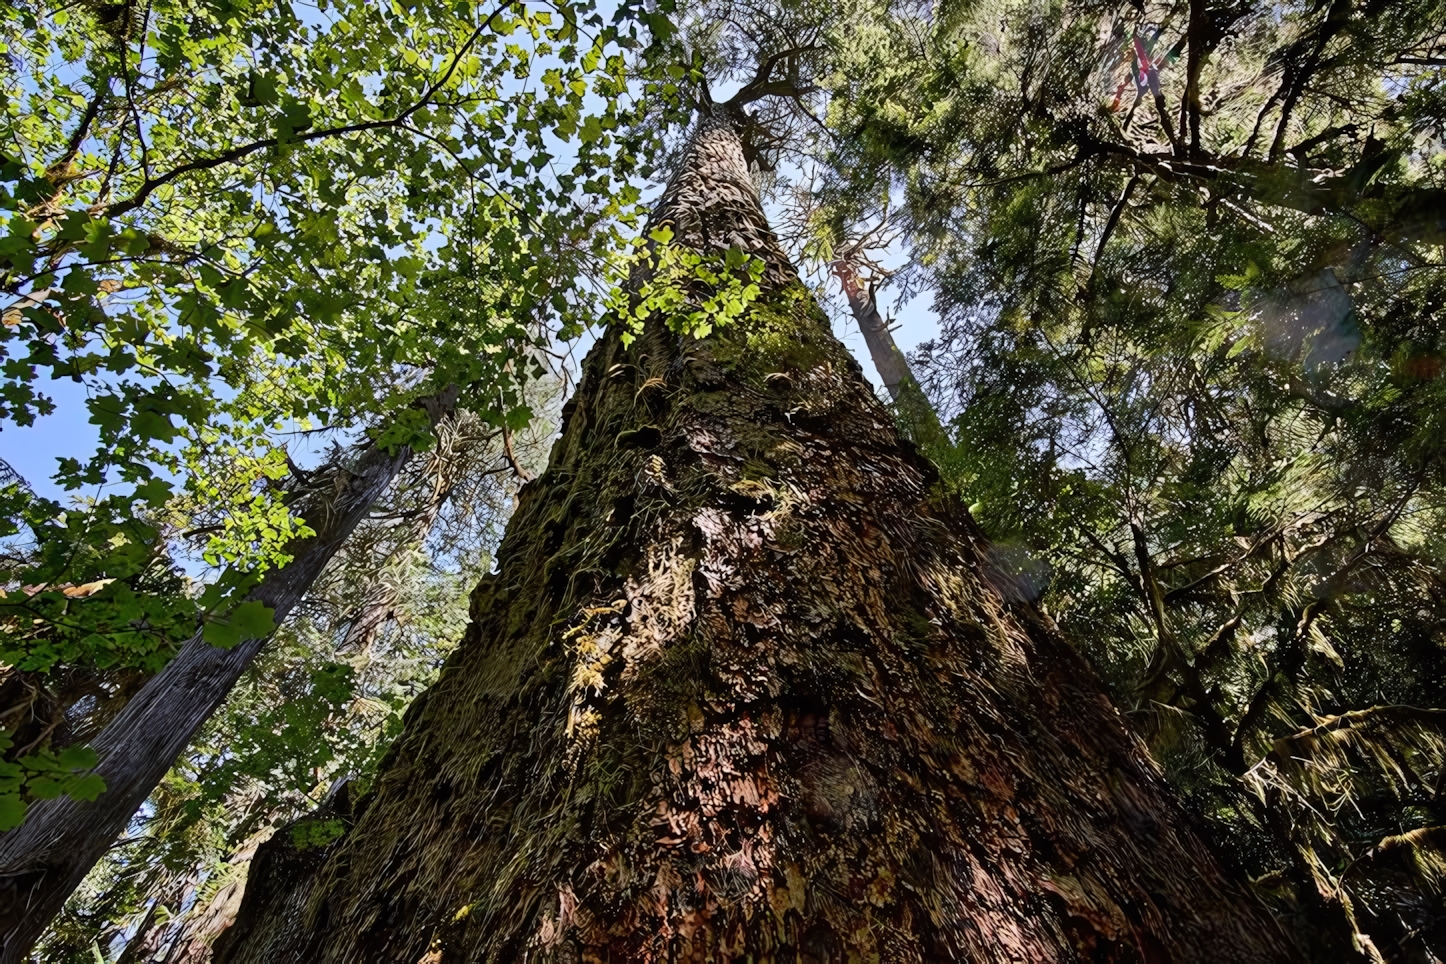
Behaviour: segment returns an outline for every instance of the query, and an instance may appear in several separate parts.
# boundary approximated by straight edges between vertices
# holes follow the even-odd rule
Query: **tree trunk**
[[[0,836],[0,964],[20,964],[72,892],[121,833],[199,729],[218,708],[269,637],[246,639],[229,650],[207,644],[199,630],[164,669],[141,688],[92,743],[100,758],[96,772],[104,778],[107,789],[92,803],[65,798],[35,803],[21,826]],[[266,573],[248,598],[272,608],[278,625],[302,598],[338,549],[412,455],[406,446],[391,455],[373,446],[338,482],[337,491],[323,493],[317,512],[305,512],[317,533],[291,548],[293,561]],[[430,398],[426,404],[434,421],[450,408],[455,391],[447,399]]]
[[[887,323],[878,310],[871,288],[864,287],[853,265],[846,260],[838,260],[832,266],[863,336],[872,361],[891,399],[897,401],[905,385],[914,379],[906,358],[898,348]]]
[[[898,421],[905,434],[928,453],[933,452],[938,445],[948,445],[948,438],[931,403],[914,376],[907,359],[896,343],[886,320],[880,314],[871,288],[865,288],[852,264],[845,260],[838,260],[833,266],[852,313],[862,333],[873,364],[893,403]]]
[[[216,952],[222,962],[809,961],[1279,961],[1293,958],[1273,921],[1233,884],[1206,850],[1084,663],[1029,606],[1010,604],[983,563],[985,544],[960,506],[934,493],[932,469],[906,445],[774,242],[750,183],[731,123],[705,119],[655,215],[684,243],[713,252],[735,244],[767,259],[769,289],[743,319],[700,341],[653,326],[629,348],[613,332],[594,346],[547,473],[525,487],[499,554],[500,572],[483,577],[473,599],[473,623],[434,687],[415,703],[368,796],[315,817],[346,833],[325,847],[298,850],[300,834],[279,833],[259,853],[243,909]]]

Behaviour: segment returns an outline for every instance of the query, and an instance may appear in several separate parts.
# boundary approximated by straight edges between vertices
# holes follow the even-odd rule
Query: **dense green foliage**
[[[250,857],[261,840],[337,792],[361,793],[400,725],[402,711],[432,680],[466,624],[466,599],[478,572],[487,571],[516,483],[500,434],[471,417],[443,424],[437,443],[397,484],[311,592],[303,611],[286,623],[264,655],[153,796],[134,828],[93,873],[36,953],[41,960],[92,962],[94,946],[112,957],[161,953],[176,961],[197,961],[236,909]],[[555,423],[545,418],[510,440],[517,458],[534,469],[541,460]],[[542,410],[555,409],[556,392],[528,398]]]
[[[906,284],[932,291],[943,329],[914,362],[953,427],[953,445],[930,448],[999,547],[999,566],[1012,588],[1041,602],[1095,662],[1173,780],[1231,857],[1313,929],[1333,919],[1363,954],[1396,957],[1444,946],[1446,913],[1440,901],[1446,640],[1442,537],[1446,524],[1446,378],[1442,378],[1446,180],[1441,4],[1034,4],[953,2],[874,18],[840,42],[841,68],[833,78],[834,217],[879,217],[886,206],[911,247]]]
[[[263,3],[3,5],[5,139],[0,170],[0,287],[7,295],[0,337],[0,420],[24,426],[54,408],[44,383],[59,377],[81,382],[100,443],[94,456],[63,459],[54,482],[75,495],[65,505],[10,479],[1,490],[4,599],[0,601],[0,723],[15,746],[0,778],[3,826],[55,787],[38,756],[78,698],[115,696],[162,666],[203,619],[209,640],[226,646],[270,627],[268,612],[241,599],[255,574],[286,561],[288,542],[311,531],[296,512],[304,482],[284,444],[297,430],[366,431],[379,446],[429,445],[430,421],[413,402],[451,384],[461,388],[460,408],[516,430],[531,417],[521,397],[550,334],[579,332],[591,317],[590,291],[637,199],[637,189],[619,183],[636,164],[611,141],[625,87],[616,31],[584,5]]]

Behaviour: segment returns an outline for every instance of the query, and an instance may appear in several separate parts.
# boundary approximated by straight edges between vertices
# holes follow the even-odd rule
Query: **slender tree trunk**
[[[345,834],[327,847],[301,850],[281,832],[259,852],[242,912],[216,951],[224,962],[1166,961],[1261,962],[1292,959],[1275,924],[1232,883],[1204,847],[1084,663],[1031,608],[1010,606],[991,588],[982,539],[957,503],[935,494],[930,466],[908,447],[772,240],[730,122],[706,119],[655,215],[684,243],[709,251],[736,244],[768,259],[770,289],[745,318],[699,342],[653,326],[629,348],[609,334],[592,351],[547,473],[524,488],[499,556],[500,572],[483,577],[473,599],[473,623],[434,687],[416,702],[369,795],[309,819],[339,822]]]
[[[0,837],[0,964],[20,964],[71,893],[120,834],[199,729],[218,708],[269,637],[247,639],[228,650],[207,644],[199,630],[164,669],[143,686],[93,742],[106,790],[92,803],[63,798],[35,803],[21,826]],[[345,475],[337,491],[326,494],[317,511],[306,514],[317,533],[291,548],[292,562],[267,572],[249,597],[273,609],[275,622],[280,623],[305,594],[344,541],[411,456],[406,446],[391,455],[373,446]],[[428,400],[434,421],[452,404],[450,398]]]
[[[202,909],[193,909],[176,925],[171,925],[171,946],[164,959],[164,964],[210,964],[212,946],[217,936],[230,927],[238,911],[247,885],[250,862],[254,857],[260,835],[256,835],[229,858],[231,878],[215,892]]]
[[[465,475],[479,471],[471,449],[493,451],[500,432],[481,437],[469,436],[460,426],[470,424],[475,432],[478,422],[452,417],[437,426],[437,444],[427,454],[414,478],[399,478],[397,496],[409,508],[398,537],[395,530],[387,535],[384,545],[378,546],[355,534],[346,551],[354,562],[359,554],[368,559],[379,550],[387,555],[358,567],[370,575],[363,601],[355,610],[338,648],[352,657],[370,660],[373,647],[404,597],[399,577],[408,564],[405,558],[422,551],[440,515]],[[163,964],[209,964],[214,940],[232,925],[248,884],[251,863],[257,848],[284,814],[274,806],[257,817],[252,825],[266,827],[229,857],[228,881],[205,903],[181,917],[157,925],[156,945],[170,947]],[[356,578],[357,572],[345,564],[326,574],[324,583]],[[500,467],[484,471],[488,476],[509,470]],[[313,587],[313,604],[316,592],[326,593],[326,585]]]
[[[832,265],[851,311],[862,333],[872,361],[891,399],[897,402],[906,385],[915,381],[907,359],[897,346],[887,322],[879,312],[872,290],[863,285],[854,266],[846,260],[839,260]]]
[[[873,364],[893,403],[899,426],[909,438],[921,446],[926,453],[934,454],[940,446],[948,446],[949,440],[934,408],[913,374],[906,357],[898,347],[886,320],[881,316],[871,290],[863,286],[853,265],[843,259],[834,263],[834,273],[839,280],[853,315],[862,333]]]
[[[431,452],[421,475],[406,494],[409,515],[402,524],[401,537],[391,533],[386,556],[375,569],[363,599],[356,608],[339,647],[342,652],[369,660],[374,644],[402,601],[401,575],[408,566],[411,555],[424,551],[427,540],[453,493],[468,472],[477,470],[469,455],[471,449],[484,446],[489,450],[501,432],[478,438],[465,437],[460,425],[477,425],[454,418],[448,421],[446,435],[438,425],[438,442]],[[500,467],[486,471],[489,476],[507,470]]]

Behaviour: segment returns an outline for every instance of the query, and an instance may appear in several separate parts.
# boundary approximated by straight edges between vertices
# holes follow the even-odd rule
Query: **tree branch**
[[[1326,580],[1316,597],[1302,609],[1288,647],[1284,653],[1281,668],[1266,679],[1251,699],[1240,719],[1230,746],[1230,760],[1244,768],[1244,744],[1248,731],[1260,722],[1278,680],[1284,677],[1293,678],[1305,662],[1304,643],[1322,608],[1339,590],[1346,578],[1372,551],[1373,543],[1388,531],[1418,489],[1425,474],[1424,466],[1405,493],[1366,536],[1357,550]]]
[[[790,72],[795,76],[785,81],[772,81],[771,76],[774,69],[780,61],[818,49],[816,43],[787,48],[769,57],[758,67],[753,78],[726,102],[726,106],[741,107],[768,96],[798,97],[817,91],[817,87],[799,84],[796,80],[796,70]]]
[[[516,475],[525,483],[533,480],[533,476],[522,468],[514,453],[511,440],[511,432],[504,423],[502,430],[505,457]]]
[[[1333,214],[1351,218],[1381,236],[1393,240],[1420,239],[1435,243],[1446,236],[1446,189],[1405,185],[1377,186],[1364,193],[1357,188],[1356,168],[1342,173],[1207,154],[1193,161],[1166,154],[1144,153],[1127,144],[1088,138],[1083,144],[1092,156],[1116,157],[1169,183],[1205,183],[1222,197],[1233,194],[1314,216]],[[1364,200],[1383,202],[1384,216],[1378,216],[1374,226],[1358,218],[1351,210],[1356,202]]]
[[[474,30],[465,42],[453,55],[450,63],[440,77],[432,83],[416,102],[393,118],[363,122],[299,134],[290,140],[300,143],[401,126],[414,114],[429,104],[435,96],[450,80],[462,59],[481,35],[503,11],[516,4],[520,0],[506,0]],[[259,151],[277,146],[281,139],[271,136],[220,153],[183,164],[156,178],[147,177],[135,194],[104,209],[103,216],[114,218],[142,206],[154,191],[186,175],[236,162]]]
[[[1200,153],[1200,122],[1201,106],[1200,75],[1206,51],[1207,41],[1205,34],[1207,28],[1205,0],[1189,0],[1189,21],[1186,37],[1188,42],[1186,86],[1182,102],[1182,138],[1187,128],[1189,135],[1189,156],[1194,157]]]
[[[1272,143],[1267,156],[1269,162],[1274,163],[1279,160],[1293,111],[1311,78],[1320,65],[1320,59],[1327,45],[1348,23],[1351,4],[1345,0],[1334,0],[1324,21],[1317,32],[1316,42],[1299,67],[1291,60],[1286,72],[1285,96],[1282,103],[1280,116]],[[1302,38],[1295,47],[1305,42],[1307,38]]]
[[[1120,221],[1132,194],[1140,182],[1141,176],[1136,174],[1128,180],[1110,214],[1102,231],[1090,264],[1090,275],[1085,287],[1086,298],[1093,294],[1098,273],[1098,264],[1104,250]]]
[[[1436,708],[1423,708],[1402,704],[1387,704],[1347,712],[1323,718],[1316,725],[1279,738],[1274,741],[1272,753],[1282,757],[1288,757],[1290,744],[1323,735],[1327,733],[1383,717],[1398,720],[1407,720],[1440,725],[1446,722],[1446,709]]]
[[[108,92],[105,84],[99,84],[69,141],[63,153],[49,166],[47,173],[56,172],[59,177],[65,177],[67,170],[79,151],[81,145],[88,135],[90,126],[94,121]]]

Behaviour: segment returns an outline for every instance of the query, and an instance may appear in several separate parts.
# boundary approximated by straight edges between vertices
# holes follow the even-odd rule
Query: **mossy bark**
[[[416,702],[372,789],[355,807],[316,818],[342,822],[346,834],[325,847],[302,850],[283,832],[259,855],[242,913],[217,955],[227,962],[610,961],[1271,961],[1291,958],[1274,923],[1231,883],[1201,843],[1089,670],[1041,618],[986,569],[984,543],[964,511],[936,490],[930,466],[906,443],[772,240],[727,122],[705,122],[656,214],[686,243],[711,251],[737,244],[769,260],[768,291],[744,319],[700,341],[655,327],[628,348],[614,332],[594,346],[546,474],[524,488],[499,556],[500,572],[484,577],[473,598],[471,627],[434,687]]]

